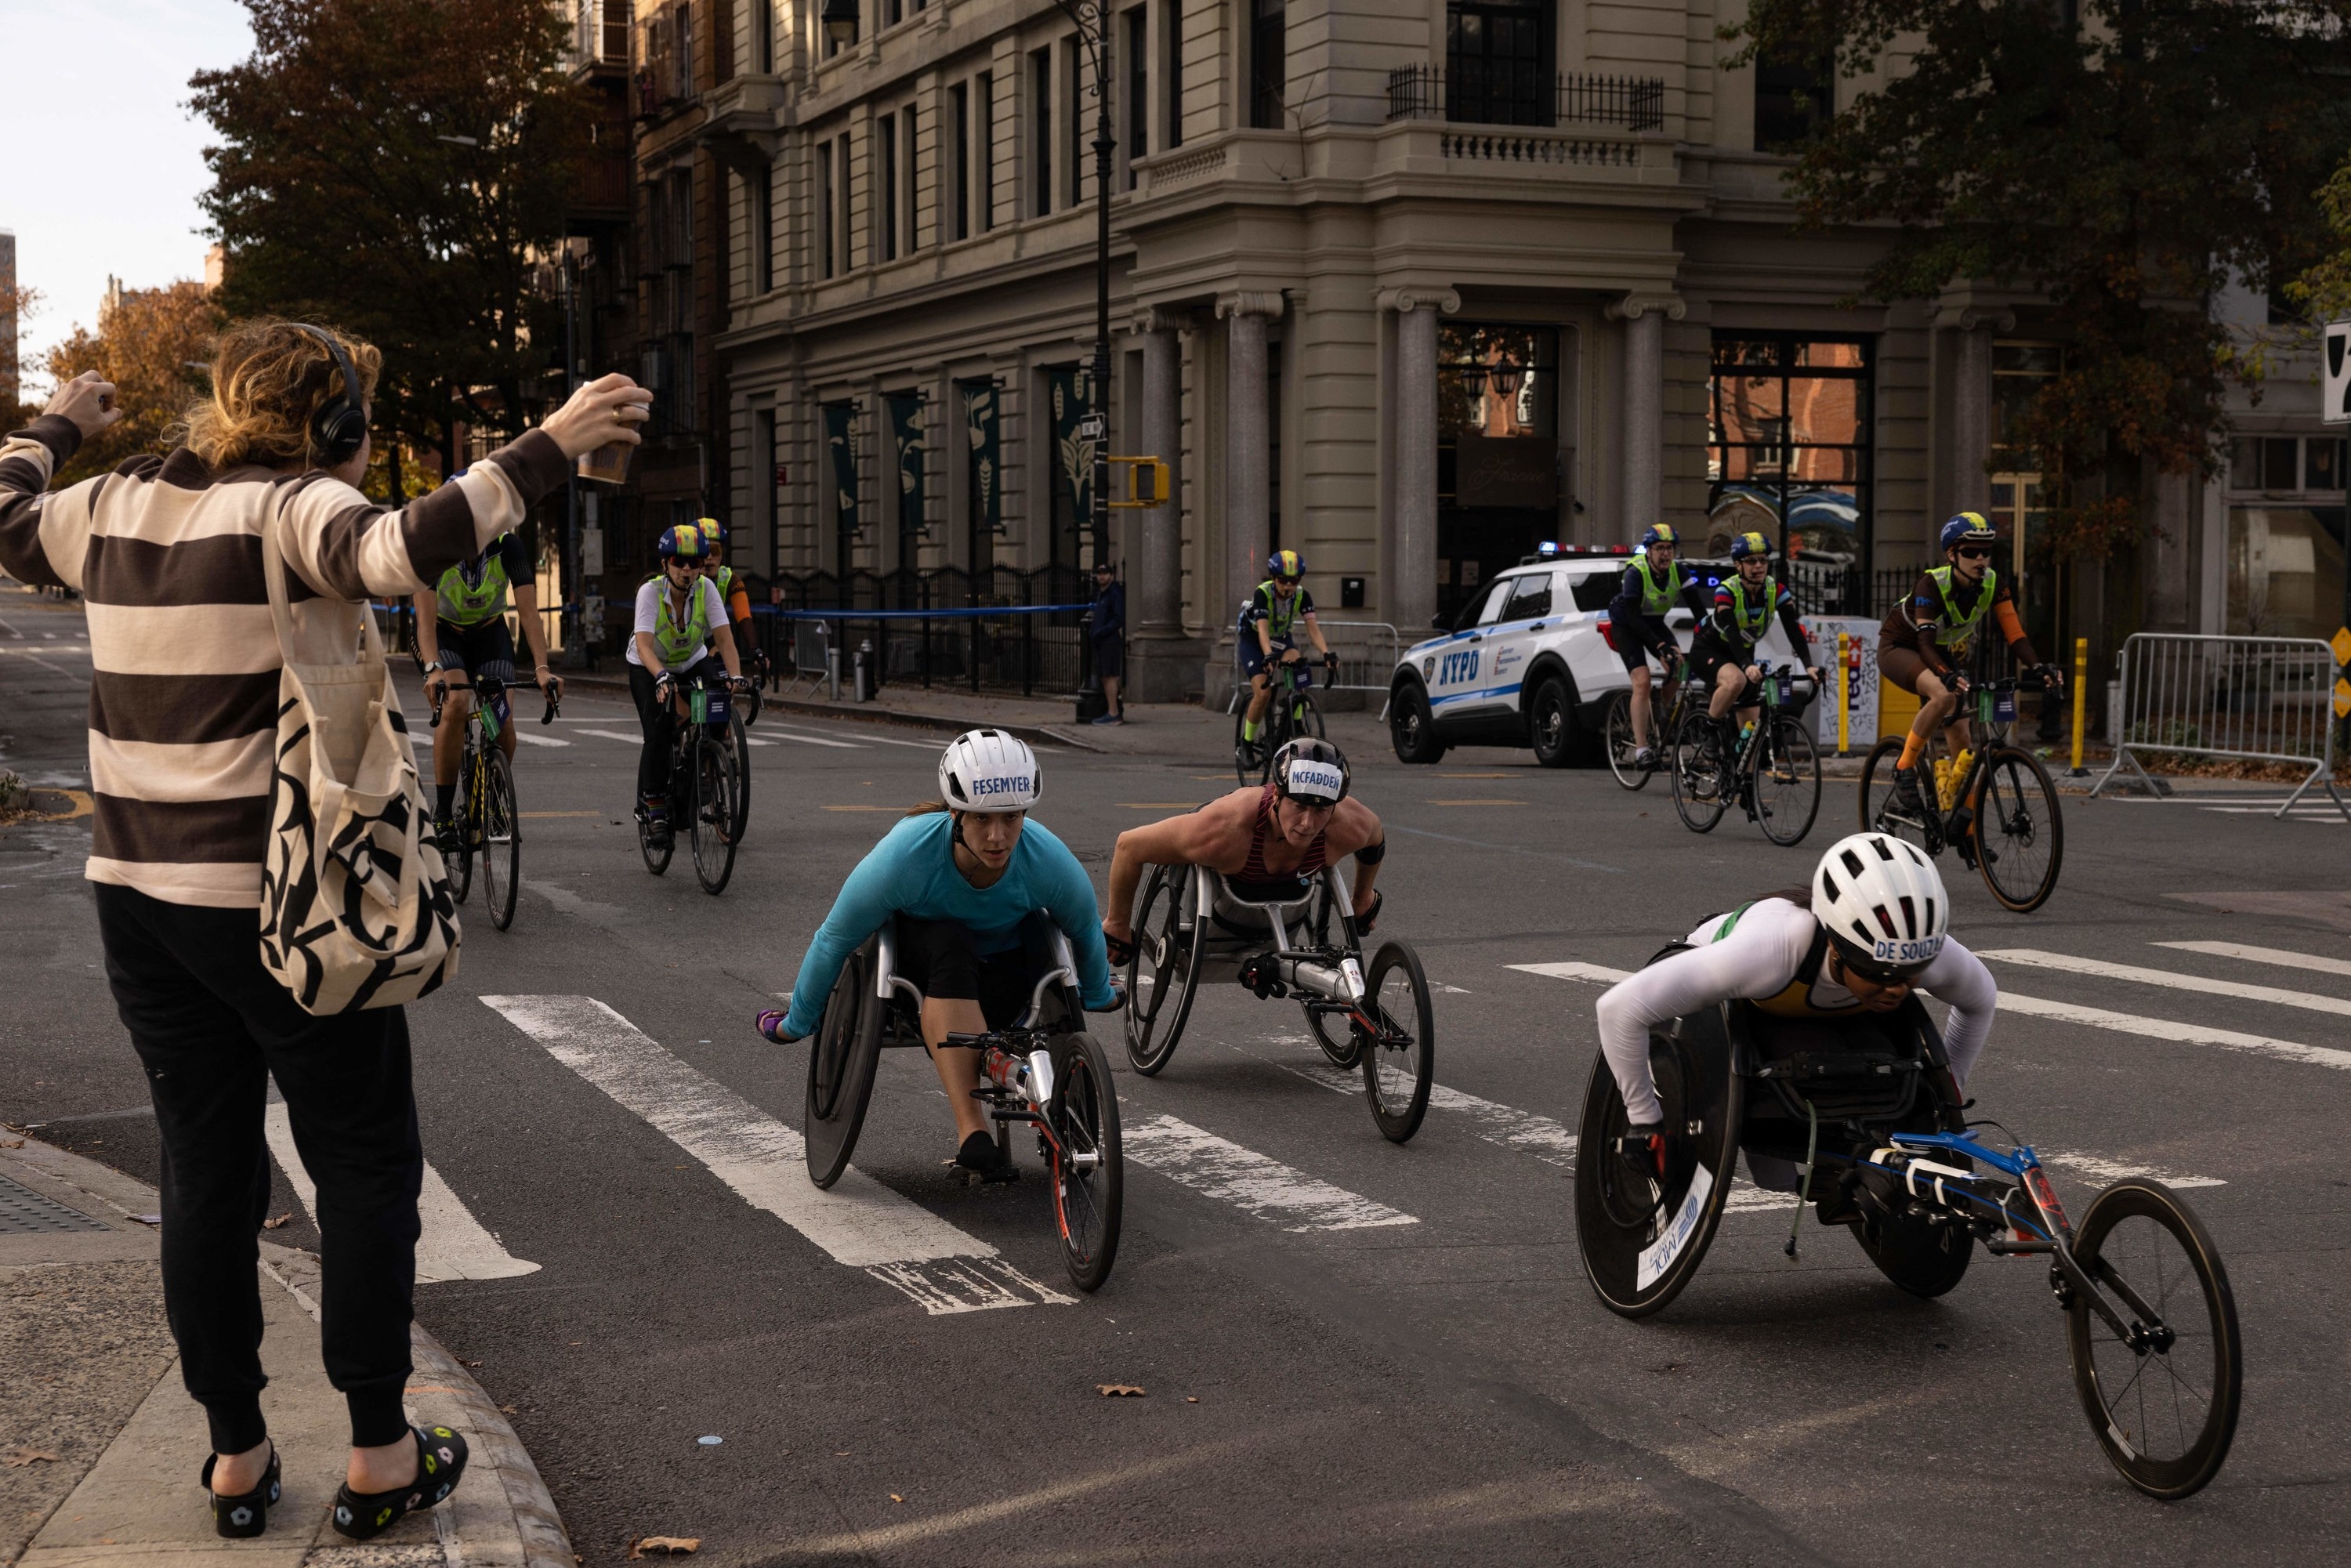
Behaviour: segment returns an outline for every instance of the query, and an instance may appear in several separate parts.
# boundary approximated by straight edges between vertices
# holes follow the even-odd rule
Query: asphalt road
[[[1844,1233],[1807,1224],[1800,1260],[1782,1256],[1788,1209],[1735,1204],[1695,1284],[1662,1316],[1629,1322],[1604,1312],[1581,1275],[1564,1153],[1594,1057],[1593,984],[1511,967],[1570,962],[1628,968],[1709,914],[1799,880],[1853,810],[1844,783],[1804,847],[1777,851],[1736,818],[1704,838],[1680,827],[1661,786],[1627,796],[1603,773],[1540,771],[1522,752],[1458,752],[1429,769],[1357,746],[1358,790],[1391,824],[1382,935],[1411,939],[1437,984],[1438,1103],[1408,1146],[1383,1141],[1358,1095],[1332,1086],[1294,1004],[1207,992],[1170,1068],[1147,1082],[1125,1071],[1116,1020],[1101,1020],[1127,1124],[1196,1128],[1240,1182],[1169,1155],[1129,1158],[1124,1246],[1104,1290],[1068,1301],[1043,1181],[967,1189],[948,1177],[948,1112],[918,1055],[889,1052],[857,1155],[867,1200],[901,1219],[943,1221],[997,1255],[960,1288],[1002,1310],[927,1312],[941,1288],[836,1260],[787,1218],[821,1209],[795,1162],[733,1157],[801,1123],[806,1047],[771,1047],[753,1032],[846,873],[906,804],[933,794],[934,745],[913,731],[764,720],[750,833],[726,894],[704,896],[684,863],[649,877],[627,822],[636,727],[622,702],[580,694],[522,749],[525,884],[511,933],[469,915],[460,977],[412,1012],[427,1155],[447,1195],[429,1230],[420,1317],[513,1412],[587,1563],[618,1563],[636,1535],[700,1535],[703,1563],[1343,1563],[1958,1561],[2178,1563],[2331,1558],[2351,1527],[2338,1410],[2345,1373],[2341,1061],[2171,1037],[2215,1030],[2322,1048],[2342,1043],[2351,1002],[2350,827],[2181,805],[2067,800],[2064,881],[2041,914],[2011,916],[1947,859],[1959,935],[1994,959],[2003,989],[2122,1015],[2106,1028],[2003,1009],[1971,1092],[2043,1151],[2074,1209],[2125,1168],[2180,1180],[2229,1263],[2243,1323],[2247,1390],[2234,1457],[2211,1489],[2177,1507],[2141,1499],[2105,1464],[2080,1413],[2043,1265],[1982,1258],[1949,1297],[1919,1302],[1886,1285]],[[0,829],[0,1116],[152,1180],[158,1157],[141,1081],[106,995],[82,861],[86,822]],[[86,789],[79,617],[28,600],[0,606],[0,760],[39,783]],[[1048,756],[1044,820],[1102,875],[1114,832],[1230,787],[1220,758],[1113,758],[1060,749]],[[298,1187],[280,1173],[281,1240],[316,1245]],[[2231,957],[2160,945],[2222,942],[2320,959]]]

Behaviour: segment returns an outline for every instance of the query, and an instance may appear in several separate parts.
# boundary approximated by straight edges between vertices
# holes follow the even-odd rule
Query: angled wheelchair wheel
[[[832,1186],[850,1163],[870,1098],[879,1057],[886,1004],[872,995],[879,939],[871,938],[844,961],[810,1044],[804,1134],[806,1157],[811,1181],[820,1188]]]
[[[1394,1143],[1406,1143],[1416,1132],[1425,1115],[1433,1080],[1434,1025],[1430,988],[1416,951],[1403,940],[1390,939],[1374,955],[1365,977],[1365,1009],[1382,1027],[1378,1040],[1364,1039],[1359,1046],[1370,1109],[1383,1135]]]
[[[1311,940],[1316,946],[1336,946],[1353,954],[1360,962],[1360,942],[1349,916],[1342,910],[1334,873],[1324,871],[1313,904]],[[1310,1030],[1327,1058],[1340,1069],[1353,1070],[1360,1061],[1361,1037],[1343,1015],[1308,1009],[1305,1012]]]
[[[1939,1297],[1956,1287],[1965,1275],[1975,1250],[1974,1236],[1962,1226],[1898,1212],[1868,1215],[1854,1225],[1854,1234],[1863,1251],[1887,1280],[1907,1293],[1926,1299]],[[1944,1154],[1936,1155],[1938,1163],[1970,1163]],[[1898,1188],[1899,1181],[1888,1178],[1888,1189]]]
[[[1051,1048],[1058,1075],[1047,1114],[1060,1150],[1050,1161],[1056,1215],[1065,1268],[1077,1288],[1092,1292],[1106,1280],[1115,1257],[1122,1218],[1123,1170],[1117,1103],[1107,1057],[1089,1034],[1062,1035]]]
[[[1134,926],[1136,952],[1128,966],[1128,999],[1125,1014],[1125,1045],[1132,1066],[1144,1076],[1155,1075],[1165,1067],[1176,1047],[1198,985],[1204,949],[1199,922],[1187,933],[1180,925],[1190,867],[1153,867]]]
[[[1625,1317],[1645,1317],[1667,1306],[1692,1279],[1715,1234],[1733,1175],[1742,1104],[1740,1082],[1730,1070],[1729,1040],[1719,1008],[1677,1020],[1671,1032],[1652,1031],[1650,1045],[1652,1069],[1667,1126],[1685,1138],[1662,1180],[1632,1166],[1614,1151],[1628,1125],[1622,1096],[1604,1054],[1595,1058],[1581,1119],[1574,1183],[1579,1248],[1588,1278],[1606,1308]]]

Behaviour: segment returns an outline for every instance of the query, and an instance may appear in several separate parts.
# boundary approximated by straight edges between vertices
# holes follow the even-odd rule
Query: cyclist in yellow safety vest
[[[638,770],[639,818],[647,822],[655,844],[667,842],[670,832],[667,793],[668,759],[677,722],[687,712],[684,683],[708,679],[707,657],[715,646],[730,687],[747,688],[719,586],[701,570],[705,553],[703,534],[695,525],[677,525],[665,530],[657,544],[661,572],[642,585],[637,595],[632,633],[624,653],[643,737]]]
[[[534,685],[559,698],[562,681],[549,670],[531,553],[518,534],[507,532],[493,539],[480,554],[444,571],[434,590],[414,594],[418,645],[429,699],[445,696],[433,747],[435,791],[434,823],[436,836],[445,837],[453,829],[454,799],[475,677],[493,677],[509,686],[517,685],[513,640],[506,618],[510,595],[534,663]],[[509,723],[501,727],[497,740],[510,762],[516,749],[515,730]],[[462,480],[466,471],[459,470],[449,482]]]
[[[764,680],[768,660],[758,642],[747,591],[747,580],[726,562],[729,532],[716,518],[702,517],[696,524],[704,537],[705,552],[704,571],[717,586],[736,635],[737,647],[744,667],[755,681]]]

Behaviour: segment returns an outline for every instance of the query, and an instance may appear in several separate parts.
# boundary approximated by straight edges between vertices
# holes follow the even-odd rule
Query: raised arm
[[[92,371],[60,385],[40,416],[0,444],[0,570],[33,586],[79,589],[89,529],[90,502],[105,477],[90,479],[54,497],[45,494],[55,471],[77,453],[82,442],[122,416],[111,404],[115,388]]]
[[[1727,939],[1657,961],[1613,987],[1598,999],[1595,1011],[1602,1049],[1620,1088],[1632,1125],[1654,1124],[1663,1120],[1649,1059],[1649,1031],[1676,1019],[1733,998],[1767,996],[1784,987],[1801,963],[1802,950],[1791,956],[1789,937],[1797,923],[1771,919],[1768,910],[1750,911]],[[1779,905],[1808,927],[1812,917],[1786,905]]]

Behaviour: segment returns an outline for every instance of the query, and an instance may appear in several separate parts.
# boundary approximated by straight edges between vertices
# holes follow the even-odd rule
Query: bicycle
[[[1883,831],[1909,841],[1934,857],[1949,843],[1980,874],[1996,901],[2011,912],[2029,913],[2042,906],[2053,893],[2064,849],[2063,821],[2056,788],[2046,768],[2031,752],[2006,740],[2016,716],[2015,691],[2038,688],[2043,683],[2011,677],[1973,685],[1976,720],[1984,729],[1982,747],[1966,758],[1949,785],[1948,800],[1938,799],[1921,812],[1896,800],[1892,778],[1904,741],[1900,736],[1882,738],[1870,752],[1861,771],[1860,798],[1862,830]],[[1987,821],[1994,825],[1992,837],[1982,831]]]
[[[1672,682],[1669,699],[1661,706],[1656,699],[1660,685],[1652,683],[1651,742],[1647,765],[1642,765],[1638,759],[1641,748],[1635,738],[1629,690],[1618,693],[1612,700],[1604,722],[1605,747],[1612,772],[1620,786],[1629,790],[1641,790],[1656,773],[1669,749],[1664,738],[1676,733],[1692,701],[1703,706],[1708,690],[1705,683],[1687,674]],[[1679,664],[1687,673],[1687,660]]]
[[[510,766],[497,737],[512,717],[505,696],[508,685],[497,676],[484,674],[466,684],[449,680],[435,690],[431,727],[437,734],[448,690],[472,688],[476,698],[468,716],[459,768],[455,844],[441,846],[455,900],[463,904],[470,894],[475,852],[479,851],[489,912],[494,926],[502,931],[511,927],[519,878],[519,822]],[[549,691],[542,727],[558,717],[559,700]]]
[[[1739,1158],[1794,1173],[1796,1211],[1784,1250],[1793,1258],[1805,1205],[1822,1226],[1846,1228],[1878,1270],[1906,1293],[1932,1299],[1958,1286],[1978,1245],[1993,1257],[2047,1258],[2051,1292],[2064,1317],[2068,1357],[2084,1413],[2105,1456],[2134,1488],[2170,1500],[2197,1491],[2217,1474],[2231,1444],[2241,1396],[2241,1346],[2229,1277],[2210,1237],[2186,1201],[2154,1179],[2128,1176],[2100,1191],[2074,1225],[2034,1151],[1991,1120],[1968,1122],[1932,1020],[1916,996],[1893,1013],[1842,1026],[1831,1045],[1816,1020],[1780,1020],[1742,1001],[1688,1015],[1650,1034],[1651,1061],[1667,1127],[1681,1129],[1663,1169],[1617,1154],[1627,1125],[1622,1096],[1604,1057],[1595,1061],[1583,1105],[1574,1181],[1579,1246],[1589,1281],[1610,1312],[1637,1319],[1663,1310],[1690,1281],[1716,1233]]]
[[[747,744],[726,689],[695,679],[684,693],[689,712],[678,724],[667,766],[671,834],[657,843],[649,817],[640,806],[636,821],[642,857],[652,874],[664,875],[671,861],[681,822],[690,840],[697,880],[704,892],[716,896],[727,884],[747,814]]]
[[[1774,671],[1764,663],[1762,681],[1740,697],[1740,706],[1760,691],[1762,713],[1727,763],[1722,758],[1716,724],[1695,692],[1680,717],[1667,758],[1675,806],[1685,826],[1698,833],[1710,831],[1735,800],[1771,842],[1786,847],[1801,842],[1816,819],[1822,790],[1822,771],[1816,746],[1802,718],[1816,685],[1808,674],[1788,670]]]
[[[1324,718],[1311,688],[1298,685],[1298,675],[1306,660],[1286,663],[1270,659],[1266,666],[1271,693],[1259,737],[1254,743],[1246,739],[1243,732],[1251,694],[1245,681],[1237,689],[1234,709],[1234,756],[1238,781],[1242,784],[1266,782],[1271,758],[1289,740],[1301,737],[1324,737]]]
[[[1433,1079],[1434,1026],[1430,988],[1416,952],[1402,939],[1387,939],[1366,966],[1345,883],[1327,867],[1288,901],[1240,898],[1223,877],[1203,866],[1158,866],[1146,883],[1134,925],[1134,951],[1127,965],[1126,1049],[1131,1064],[1143,1076],[1155,1076],[1172,1058],[1202,979],[1236,980],[1264,1000],[1297,994],[1316,1042],[1335,1067],[1363,1072],[1369,1107],[1383,1135],[1399,1145],[1416,1134],[1425,1114]]]
[[[976,1035],[948,1034],[946,1047],[978,1051],[984,1085],[973,1092],[984,1102],[1008,1162],[1016,1124],[1033,1127],[1051,1186],[1064,1267],[1078,1288],[1091,1292],[1106,1281],[1117,1250],[1123,1207],[1123,1163],[1115,1092],[1106,1056],[1085,1030],[1075,962],[1065,935],[1032,915],[1024,935],[1051,967],[1038,980],[1027,1008],[1012,1028]],[[829,1189],[847,1168],[867,1111],[883,1048],[921,1049],[921,990],[895,972],[896,932],[893,921],[846,959],[810,1042],[805,1121],[805,1155],[812,1184]]]

